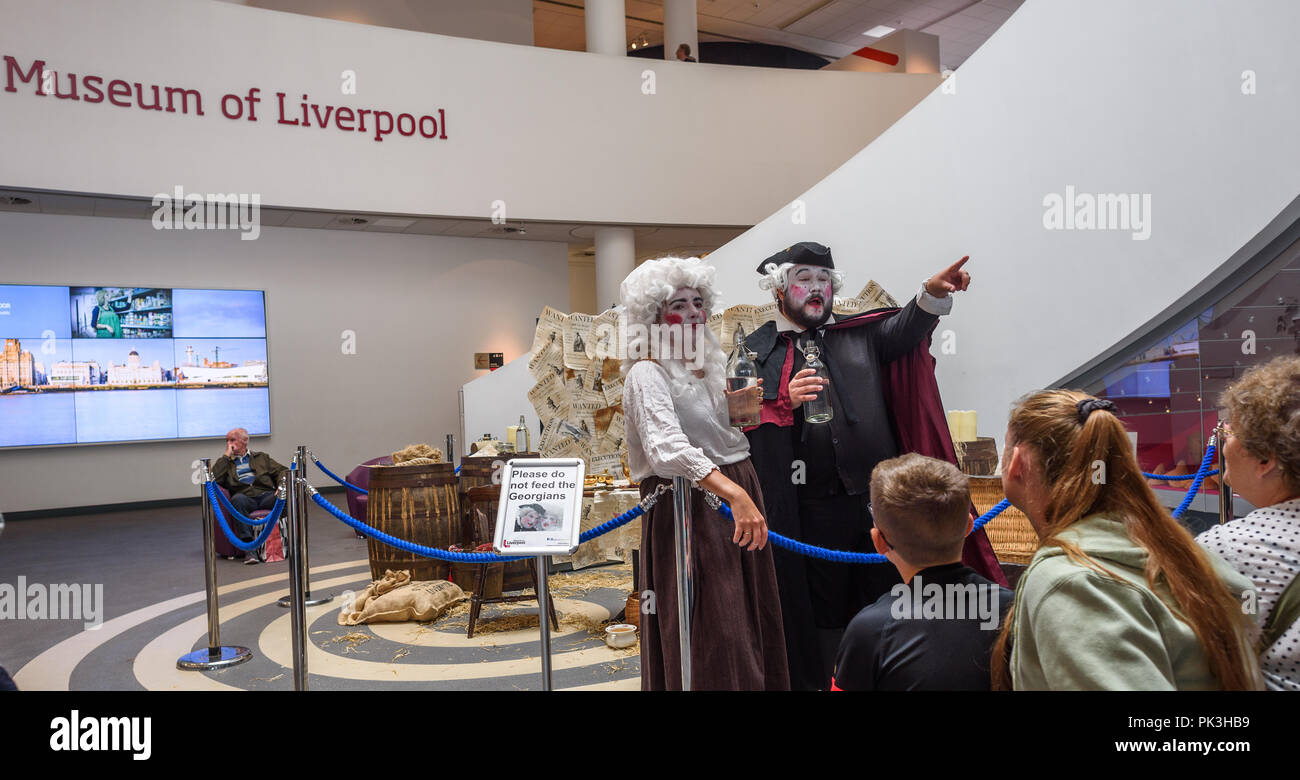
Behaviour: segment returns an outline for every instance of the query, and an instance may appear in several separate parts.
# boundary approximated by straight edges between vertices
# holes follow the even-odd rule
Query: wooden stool
[[[474,568],[475,585],[472,593],[466,638],[472,638],[477,620],[484,604],[537,600],[537,568],[535,559],[530,558],[524,561],[467,564]],[[496,518],[501,486],[489,484],[468,489],[467,494],[473,537],[470,549],[491,539],[491,526],[488,518]],[[492,596],[486,596],[489,577],[494,567],[500,567],[502,578],[500,592]],[[546,592],[549,618],[553,629],[559,630],[557,615],[547,582]],[[533,595],[525,594],[511,596],[502,595],[508,590],[533,590]]]

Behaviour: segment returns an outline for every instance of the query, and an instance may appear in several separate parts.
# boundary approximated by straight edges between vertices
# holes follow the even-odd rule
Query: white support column
[[[676,52],[679,45],[685,43],[690,46],[691,56],[702,62],[699,51],[697,16],[697,0],[664,0],[664,57],[667,61],[676,59]]]
[[[598,312],[618,304],[621,281],[635,268],[635,242],[633,229],[621,227],[602,227],[594,230],[596,288],[597,296],[596,305]]]
[[[594,53],[624,57],[627,53],[627,39],[624,0],[586,0],[584,13],[586,33],[586,51]]]

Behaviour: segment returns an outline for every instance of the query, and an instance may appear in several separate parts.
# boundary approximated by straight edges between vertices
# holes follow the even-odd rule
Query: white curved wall
[[[955,95],[937,90],[874,142],[804,194],[808,224],[796,226],[784,209],[711,255],[728,303],[763,301],[753,269],[759,260],[800,239],[829,244],[852,292],[873,277],[900,299],[913,292],[923,279],[968,253],[973,282],[938,328],[954,331],[956,354],[934,349],[945,406],[980,411],[980,434],[1002,438],[1009,404],[1019,395],[1057,380],[1180,299],[1270,224],[1300,193],[1300,69],[1295,68],[1295,31],[1300,28],[1300,4],[1287,0],[1242,3],[1225,0],[1030,0],[957,72]],[[1044,197],[1069,185],[1080,193],[1145,193],[1151,196],[1151,228],[1148,240],[1134,240],[1129,231],[1044,229]],[[1256,94],[1241,91],[1246,69],[1255,73]]]
[[[0,0],[0,56],[12,55],[24,71],[38,58],[57,71],[139,82],[199,89],[207,115],[189,116],[36,96],[32,85],[16,84],[17,92],[0,91],[0,128],[9,147],[25,153],[0,157],[0,185],[150,197],[180,184],[193,192],[260,192],[263,203],[296,208],[474,217],[491,216],[494,201],[504,201],[509,219],[658,224],[750,225],[783,203],[788,194],[811,185],[894,122],[938,83],[938,75],[830,73],[622,59],[346,23],[217,2],[57,0]],[[391,136],[378,143],[366,134],[278,124],[277,91],[294,109],[305,92],[314,103],[420,114],[445,110],[447,141]],[[224,119],[218,101],[227,93],[245,95],[253,86],[262,90],[258,121]],[[342,95],[340,75],[347,69],[356,73],[357,94]],[[655,72],[654,94],[643,94],[646,70]]]

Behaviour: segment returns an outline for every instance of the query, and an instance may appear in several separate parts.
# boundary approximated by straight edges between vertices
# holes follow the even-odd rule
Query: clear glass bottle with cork
[[[805,422],[814,423],[827,423],[833,418],[833,411],[829,397],[829,384],[830,380],[826,366],[820,359],[820,349],[812,339],[808,337],[801,348],[805,358],[805,369],[811,369],[815,372],[814,376],[822,381],[822,386],[815,398],[804,401],[802,405]]]

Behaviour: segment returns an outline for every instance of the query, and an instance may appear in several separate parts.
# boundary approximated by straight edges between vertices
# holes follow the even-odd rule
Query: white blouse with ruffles
[[[748,441],[744,434],[730,425],[726,401],[722,387],[712,387],[703,382],[693,382],[674,398],[669,376],[663,367],[650,360],[641,360],[629,370],[624,383],[623,406],[630,478],[638,482],[652,475],[668,478],[682,476],[694,481],[704,478],[718,466],[736,463],[750,456]]]

